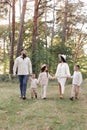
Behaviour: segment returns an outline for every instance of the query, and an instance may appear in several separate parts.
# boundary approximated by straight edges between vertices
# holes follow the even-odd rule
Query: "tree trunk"
[[[11,42],[10,55],[10,72],[8,73],[12,74],[13,72],[13,67],[14,59],[13,61],[14,52],[14,48],[15,34],[15,0],[12,0],[12,29],[11,38]]]
[[[48,41],[47,40],[48,31],[47,24],[47,9],[45,4],[45,12],[44,10],[45,16],[45,24],[44,22],[45,26],[45,39],[46,51],[46,58],[45,63],[48,64],[48,60],[47,51],[48,42],[47,44]]]
[[[62,42],[63,43],[65,44],[66,40],[67,35],[66,37],[67,31],[67,12],[68,4],[68,0],[65,0],[64,15],[63,27],[63,31]]]
[[[20,19],[21,21],[21,10],[22,4],[21,0],[19,0],[19,7]]]
[[[4,48],[3,52],[4,56],[3,60],[4,62],[4,67],[3,72],[5,75],[6,69],[6,52],[5,54],[6,50],[5,45],[6,47],[5,42],[5,35],[3,41],[4,45],[2,46],[4,46],[3,50]]]
[[[33,27],[32,40],[32,65],[34,73],[35,73],[36,64],[36,60],[35,62],[36,59],[35,57],[36,47],[36,41],[37,31],[37,27],[38,13],[38,0],[35,0],[34,13],[33,23]]]
[[[22,12],[21,16],[21,20],[20,23],[21,21],[20,25],[19,36],[17,46],[17,52],[16,56],[17,58],[20,54],[21,50],[23,46],[23,36],[24,24],[24,20],[26,9],[27,0],[23,0]]]
[[[52,22],[53,26],[52,24],[52,29],[51,42],[51,53],[52,51],[53,41],[55,33],[54,31],[55,23],[55,7],[56,3],[55,0],[54,0],[53,7],[53,15],[52,13],[53,17],[53,24]]]
[[[8,28],[9,32],[9,40],[11,44],[11,15],[12,11],[11,10],[11,6],[9,4],[9,20],[8,18],[9,22]]]

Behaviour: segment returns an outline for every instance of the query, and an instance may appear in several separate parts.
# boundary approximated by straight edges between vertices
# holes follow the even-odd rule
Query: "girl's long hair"
[[[43,66],[45,67],[41,68],[41,72],[44,72],[46,67],[48,66]],[[48,70],[46,70],[47,76],[48,78]]]
[[[41,72],[44,72],[46,67],[45,65],[42,69],[41,67]]]

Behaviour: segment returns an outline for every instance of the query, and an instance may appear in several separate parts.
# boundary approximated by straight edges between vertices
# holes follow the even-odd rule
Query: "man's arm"
[[[18,63],[17,58],[14,63],[13,70],[13,76],[16,76],[16,72],[18,67]]]

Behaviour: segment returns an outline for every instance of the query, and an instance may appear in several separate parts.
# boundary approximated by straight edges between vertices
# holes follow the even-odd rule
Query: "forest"
[[[55,74],[56,69],[58,62],[58,54],[65,54],[67,57],[67,61],[69,65],[71,73],[73,72],[73,67],[75,64],[79,64],[84,78],[86,78],[87,68],[87,6],[85,2],[85,0],[0,0],[0,74],[3,75],[9,75],[9,77],[11,77],[13,73],[13,66],[15,58],[19,56],[22,48],[26,49],[28,53],[28,55],[31,59],[32,62],[33,72],[37,74],[37,76],[40,71],[40,68],[42,64],[46,63],[49,67],[49,69],[50,73]]]
[[[0,130],[87,130],[87,69],[87,0],[0,0],[0,93]],[[27,87],[24,79],[24,85],[26,88],[22,87],[26,93],[22,95],[21,92],[21,85],[18,84],[20,80],[20,78],[18,82],[18,76],[14,77],[13,72],[13,67],[15,59],[20,55],[21,49],[27,50],[27,54],[31,59],[33,71],[36,75],[36,79],[38,79],[42,64],[47,64],[49,71],[46,76],[48,81],[48,74],[50,73],[53,78],[49,79],[49,84],[42,86],[39,83],[35,89],[37,96],[32,99],[31,90],[31,76],[28,81],[28,76],[25,75],[27,81]],[[80,66],[80,70],[82,74],[83,80],[81,87],[72,82],[72,79],[68,79],[65,86],[62,85],[65,89],[64,98],[63,95],[63,91],[61,94],[61,86],[60,82],[54,79],[57,66],[59,62],[58,55],[62,54],[66,55],[67,59],[66,59],[69,66],[71,75],[73,74],[73,69],[75,64],[78,64]],[[72,89],[74,86],[78,88],[79,96],[75,94],[74,96],[74,100],[71,100],[72,96],[71,97]],[[47,88],[47,95],[42,98],[41,92],[44,87],[45,92]],[[60,76],[61,81],[65,82],[66,78],[65,75],[62,77]],[[81,82],[77,78],[73,76],[76,81]],[[24,77],[24,74],[19,76]],[[72,78],[72,75],[67,78]],[[25,69],[23,69],[25,73]],[[46,82],[46,78],[44,81]],[[60,97],[62,94],[62,98]],[[31,74],[32,77],[32,71]]]

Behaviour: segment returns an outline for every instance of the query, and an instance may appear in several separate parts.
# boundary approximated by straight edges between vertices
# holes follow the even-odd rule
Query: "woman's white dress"
[[[56,74],[55,75],[57,78],[59,84],[60,82],[61,87],[61,91],[63,95],[64,93],[66,80],[69,75],[70,77],[70,72],[69,67],[67,63],[59,63],[57,67]]]

